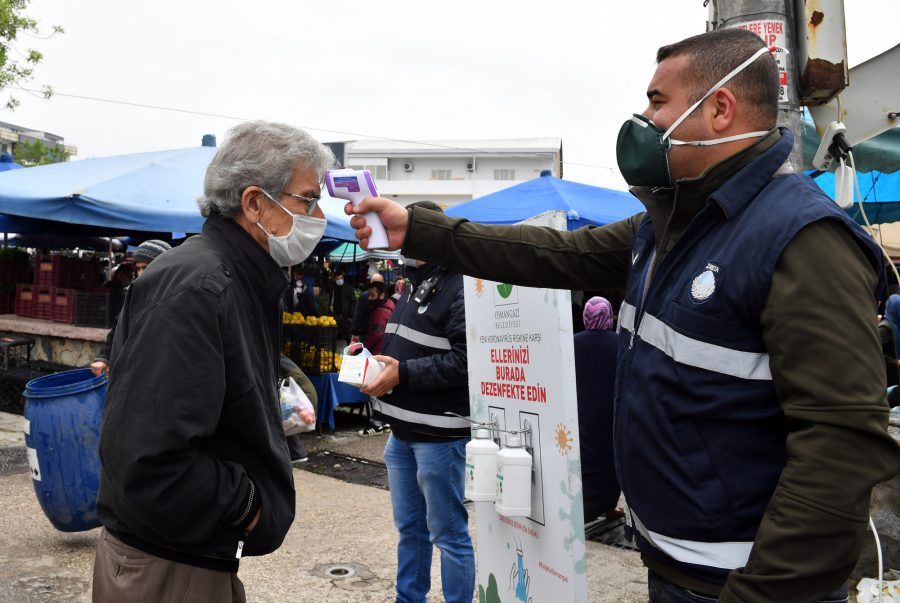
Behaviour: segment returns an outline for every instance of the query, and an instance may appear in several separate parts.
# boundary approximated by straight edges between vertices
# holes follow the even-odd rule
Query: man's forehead
[[[682,74],[687,62],[687,58],[684,54],[672,57],[668,57],[664,59],[658,64],[655,72],[647,88],[647,95],[649,99],[655,96],[672,96],[683,90],[683,81]]]

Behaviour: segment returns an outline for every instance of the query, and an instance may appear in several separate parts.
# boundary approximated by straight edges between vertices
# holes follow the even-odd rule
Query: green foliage
[[[31,0],[0,0],[0,89],[12,86],[21,86],[31,79],[34,67],[42,60],[43,56],[38,50],[30,48],[26,49],[17,48],[15,43],[20,34],[28,34],[32,37],[37,37],[40,33],[37,21],[23,14]],[[12,110],[20,103],[15,97],[9,96],[5,103],[6,108]],[[64,33],[61,27],[53,26],[51,35]],[[50,88],[45,88],[43,93],[46,98],[51,94]]]
[[[21,142],[16,145],[13,152],[14,161],[25,167],[30,167],[67,161],[71,155],[62,146],[56,145],[51,146],[45,145],[39,140],[34,142]]]

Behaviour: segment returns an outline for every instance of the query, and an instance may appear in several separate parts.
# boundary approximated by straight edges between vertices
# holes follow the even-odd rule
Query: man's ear
[[[706,103],[714,131],[719,132],[725,132],[734,125],[737,118],[738,103],[736,98],[732,92],[727,88],[721,88],[712,94]]]
[[[260,187],[250,186],[244,189],[241,198],[242,213],[249,223],[254,224],[260,222],[261,205],[263,194]]]

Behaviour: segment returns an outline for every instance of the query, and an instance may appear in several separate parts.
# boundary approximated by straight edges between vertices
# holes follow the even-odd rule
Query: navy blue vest
[[[632,252],[632,265],[620,318],[615,428],[615,453],[620,482],[637,528],[638,542],[642,552],[709,583],[722,583],[729,570],[744,566],[758,527],[786,460],[786,430],[772,380],[760,322],[775,266],[785,247],[804,226],[826,218],[846,225],[883,279],[881,253],[876,244],[804,174],[774,175],[790,153],[794,136],[784,129],[782,138],[710,196],[715,201],[701,210],[662,261],[655,264],[649,285],[645,282],[653,259],[655,242],[649,216],[639,225]]]

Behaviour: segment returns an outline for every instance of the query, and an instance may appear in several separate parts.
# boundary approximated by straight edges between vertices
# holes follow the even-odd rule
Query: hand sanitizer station
[[[476,478],[476,469],[483,468],[486,430],[498,447],[495,496],[473,496],[477,537],[477,582],[481,603],[507,603],[541,601],[587,602],[585,543],[570,291],[530,288],[464,277],[471,418],[482,425],[467,472],[467,481],[478,479],[477,487],[467,482],[470,491],[484,492],[483,478]],[[525,223],[566,229],[566,213],[553,210],[529,220]]]

